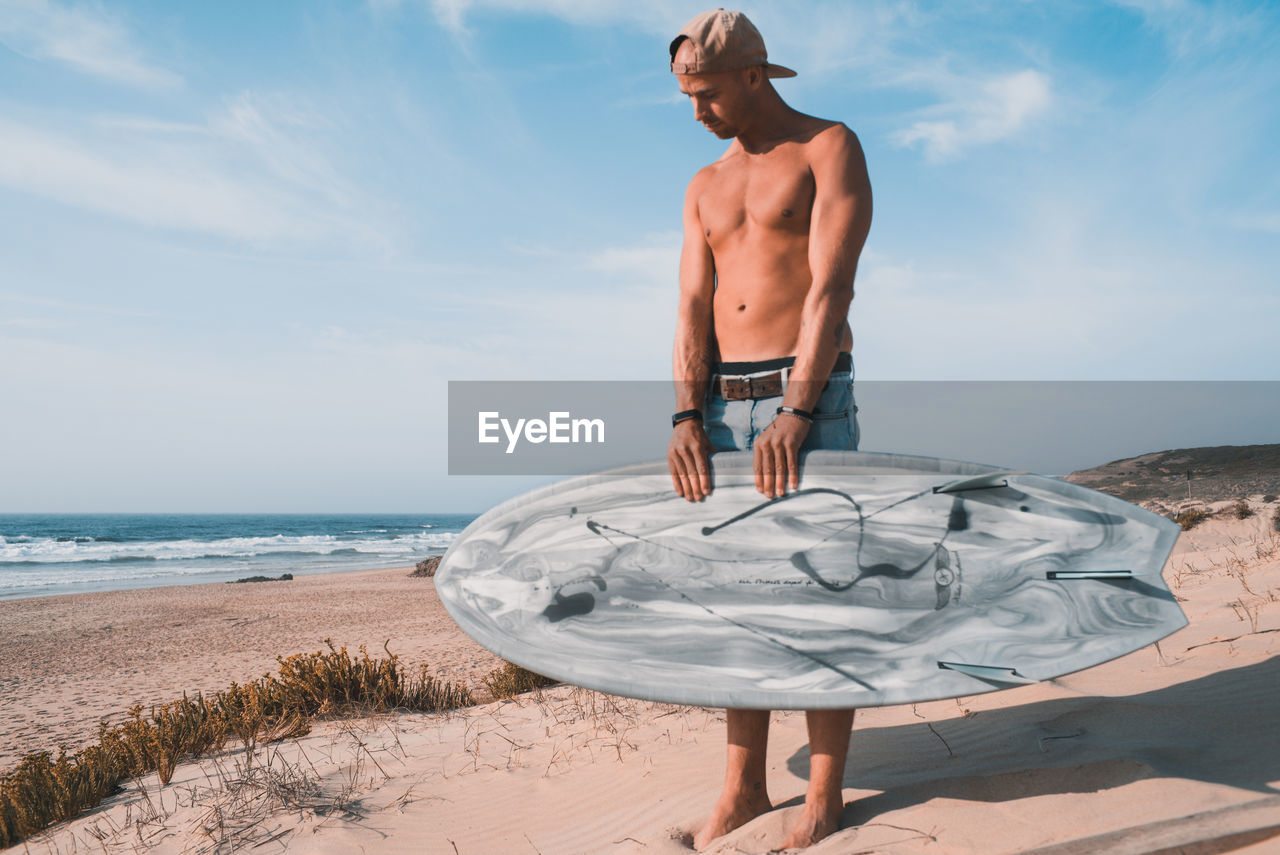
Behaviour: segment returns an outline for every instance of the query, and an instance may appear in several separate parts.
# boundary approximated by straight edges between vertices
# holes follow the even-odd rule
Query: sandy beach
[[[808,853],[963,853],[1280,852],[1280,535],[1272,527],[1273,508],[1257,497],[1254,517],[1237,519],[1223,502],[1208,507],[1220,512],[1182,536],[1164,572],[1191,625],[1157,645],[1059,680],[980,696],[858,712],[845,781],[843,828]],[[442,714],[411,714],[322,723],[306,737],[245,752],[236,748],[182,766],[166,788],[153,775],[133,782],[103,806],[8,851],[202,852],[431,853],[683,853],[720,787],[725,726],[720,711],[645,703],[558,685],[543,692]],[[438,603],[430,579],[408,578],[407,569],[302,577],[292,582],[174,588],[0,602],[0,724],[5,766],[23,752],[92,737],[98,718],[198,690],[211,691],[273,671],[276,655],[318,649],[326,636],[339,645],[380,649],[384,641],[411,666],[426,661],[439,676],[474,683],[499,662],[460,633]],[[777,848],[804,793],[808,769],[803,714],[775,712],[768,783],[776,808],[715,843],[713,853],[764,853]]]
[[[288,582],[195,585],[0,601],[0,768],[10,767],[22,753],[64,745],[71,749],[96,736],[99,718],[118,719],[133,703],[149,707],[189,694],[217,691],[277,670],[276,657],[325,649],[325,638],[354,652],[364,644],[373,655],[384,656],[384,643],[411,668],[425,662],[439,678],[473,683],[503,662],[460,633],[437,599],[431,578],[410,578],[411,566],[391,569],[299,576]]]

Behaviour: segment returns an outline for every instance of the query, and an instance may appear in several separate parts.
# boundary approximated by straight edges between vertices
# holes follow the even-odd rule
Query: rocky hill
[[[1205,502],[1232,500],[1258,494],[1269,495],[1280,494],[1280,444],[1245,446],[1226,446],[1171,450],[1146,454],[1071,473],[1065,479],[1135,503],[1148,502],[1172,504],[1192,498]]]

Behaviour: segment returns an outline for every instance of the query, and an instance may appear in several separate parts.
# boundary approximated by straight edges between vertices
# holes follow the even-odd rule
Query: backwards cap
[[[728,71],[757,66],[764,66],[768,78],[795,77],[797,72],[785,67],[768,63],[766,50],[762,36],[749,19],[743,13],[720,8],[698,15],[687,23],[670,45],[671,69],[676,74],[696,74]],[[675,57],[681,43],[687,40],[694,48],[694,61],[685,63],[676,63]]]

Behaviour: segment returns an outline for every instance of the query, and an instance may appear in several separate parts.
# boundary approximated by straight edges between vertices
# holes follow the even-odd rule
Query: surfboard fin
[[[988,682],[1007,684],[1031,684],[1039,681],[1030,679],[1018,674],[1015,668],[977,665],[938,661],[938,668],[944,670],[952,670]]]
[[[1024,470],[1002,470],[953,481],[933,488],[933,493],[954,493],[971,490],[992,489],[1009,486],[1008,478],[1012,476],[1026,474]]]
[[[1054,570],[1046,572],[1046,578],[1050,580],[1069,580],[1086,579],[1109,580],[1125,580],[1134,578],[1133,572],[1129,570],[1099,570],[1087,571]]]

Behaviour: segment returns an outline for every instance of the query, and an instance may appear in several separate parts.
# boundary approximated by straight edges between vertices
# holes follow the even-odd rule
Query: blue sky
[[[686,180],[724,146],[695,123],[666,66],[666,42],[702,3],[533,0],[185,3],[0,0],[0,511],[481,510],[532,481],[445,475],[445,382],[464,379],[660,379],[669,375],[680,203]],[[1280,90],[1280,14],[1272,4],[1145,2],[762,2],[745,7],[765,36],[772,58],[801,72],[776,86],[795,108],[848,123],[863,139],[877,200],[852,312],[860,379],[1277,380]],[[1222,442],[1258,441],[1258,426],[1237,435],[1225,418]]]

